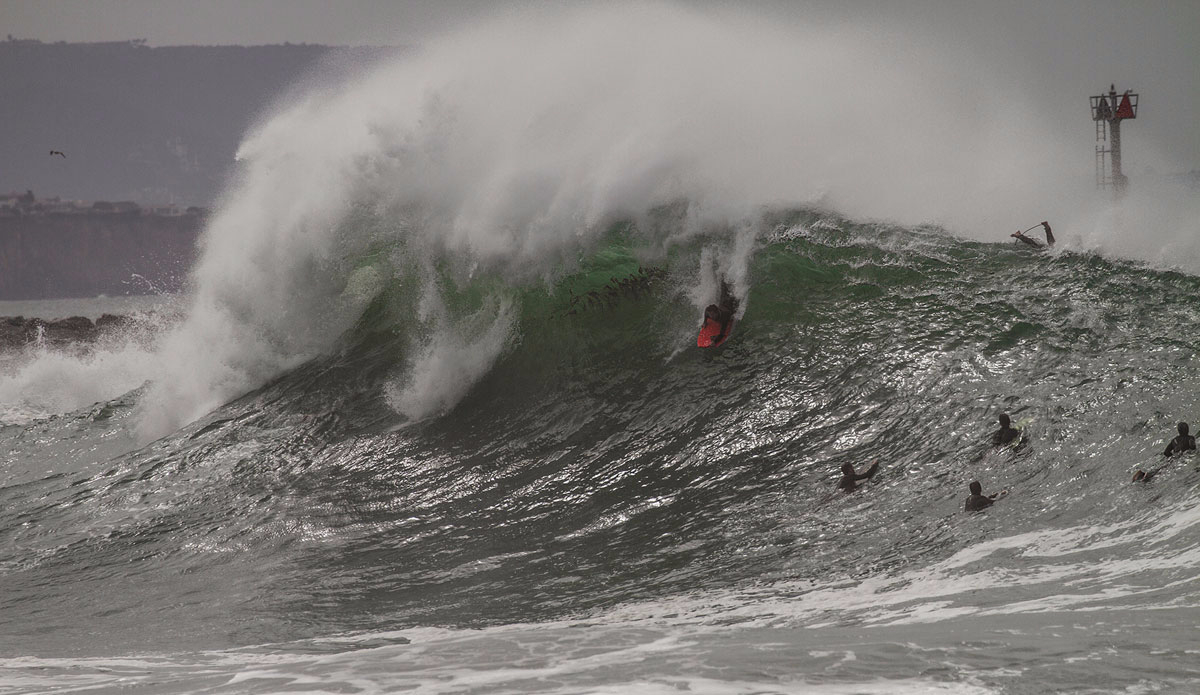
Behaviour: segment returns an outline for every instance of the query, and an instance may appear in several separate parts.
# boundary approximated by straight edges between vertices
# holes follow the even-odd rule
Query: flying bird
[[[57,155],[59,155],[66,159],[66,154],[60,151],[52,150],[49,153],[50,156]]]

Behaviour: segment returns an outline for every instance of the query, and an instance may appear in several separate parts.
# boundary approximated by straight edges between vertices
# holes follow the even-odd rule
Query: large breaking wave
[[[697,308],[709,301],[717,272],[731,276],[744,299],[753,281],[745,269],[764,233],[763,211],[798,205],[836,210],[853,218],[935,225],[959,237],[1002,240],[1011,226],[1051,218],[1066,245],[1195,270],[1200,259],[1195,202],[1181,205],[1145,191],[1116,208],[1092,199],[1090,160],[1069,154],[1056,133],[996,68],[938,48],[936,42],[874,28],[781,24],[739,12],[701,11],[663,3],[519,12],[431,40],[417,50],[345,83],[316,83],[293,91],[244,138],[225,195],[204,236],[184,321],[165,331],[152,355],[124,355],[120,379],[110,377],[104,360],[83,364],[81,379],[125,387],[148,379],[137,427],[143,441],[160,436],[316,356],[329,353],[382,293],[403,294],[406,311],[376,316],[408,334],[406,354],[387,391],[389,402],[411,419],[444,412],[509,348],[520,343],[515,303],[528,288],[549,287],[591,255],[615,223],[628,222],[637,257],[651,265],[682,247],[692,251],[685,293]],[[97,395],[90,390],[49,408],[78,407]],[[38,391],[39,377],[32,371],[12,390]],[[470,307],[450,306],[463,294],[475,295]]]
[[[634,218],[644,253],[650,257],[695,234],[755,235],[755,218],[763,204],[816,202],[862,215],[913,221],[939,221],[958,229],[1006,228],[1013,200],[1048,199],[1065,173],[1041,166],[1039,176],[1019,176],[1033,151],[1043,158],[1057,148],[1052,136],[973,80],[943,80],[938,55],[864,33],[774,27],[755,19],[657,6],[595,8],[503,19],[445,37],[348,85],[323,86],[283,107],[248,135],[240,150],[241,169],[205,235],[188,319],[165,338],[140,421],[145,435],[160,435],[324,350],[354,323],[381,283],[400,282],[421,300],[417,320],[428,326],[405,373],[398,375],[392,401],[416,418],[446,409],[511,341],[511,314],[498,304],[462,319],[441,307],[445,283],[464,283],[485,272],[512,286],[536,284],[569,269],[616,217]],[[659,229],[643,221],[649,211],[677,200],[687,200],[687,213]],[[365,271],[358,259],[380,247],[387,261]]]

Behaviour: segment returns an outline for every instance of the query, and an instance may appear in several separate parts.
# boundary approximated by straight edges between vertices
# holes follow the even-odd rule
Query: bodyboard
[[[724,343],[732,333],[736,322],[734,319],[730,319],[728,330],[725,335],[721,337],[719,341],[714,340],[720,333],[721,327],[720,322],[709,318],[706,318],[697,338],[697,346],[703,348],[714,347],[718,347]]]

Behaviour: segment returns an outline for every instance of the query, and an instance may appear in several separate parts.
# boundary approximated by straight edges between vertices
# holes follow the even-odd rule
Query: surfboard
[[[1014,450],[1020,449],[1029,443],[1028,432],[1029,425],[1034,421],[1033,417],[1025,417],[1012,424],[1014,428],[1020,433],[1013,441],[1007,444],[1008,447]]]
[[[712,319],[706,318],[697,338],[697,346],[703,348],[714,347],[718,347],[724,343],[732,333],[737,320],[731,319],[729,325],[728,330],[725,335],[721,337],[719,341],[715,340],[720,333],[721,327],[720,322]]]

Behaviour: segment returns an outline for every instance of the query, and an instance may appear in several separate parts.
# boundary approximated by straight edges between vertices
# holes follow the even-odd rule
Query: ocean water
[[[433,41],[427,49],[348,84],[313,86],[313,98],[280,105],[246,138],[225,198],[210,223],[182,310],[96,346],[26,347],[0,361],[0,692],[293,693],[1190,693],[1200,688],[1195,630],[1200,619],[1200,474],[1194,454],[1175,458],[1148,485],[1129,482],[1134,469],[1156,466],[1178,420],[1195,422],[1200,285],[1196,201],[1177,191],[1137,190],[1121,204],[1065,185],[1062,171],[996,190],[990,172],[1029,153],[993,145],[997,134],[968,120],[908,134],[929,146],[933,176],[912,176],[913,150],[884,138],[867,160],[855,149],[891,125],[857,109],[866,87],[886,89],[889,76],[854,35],[797,42],[790,31],[668,7],[577,9],[546,19],[509,19]],[[702,312],[722,277],[742,300],[735,334],[720,350],[694,347]],[[797,136],[795,88],[827,87],[826,138]],[[1059,246],[1040,254],[1006,237],[1030,217],[1052,219]],[[1017,450],[989,446],[999,412],[1026,423],[1027,447]],[[880,473],[851,494],[836,491],[839,467],[879,460]],[[981,514],[962,511],[970,481],[1008,494]],[[1028,148],[1055,147],[1054,136],[1024,123]],[[952,110],[962,94],[915,84]],[[1130,244],[1129,229],[1150,229],[1154,243]]]

